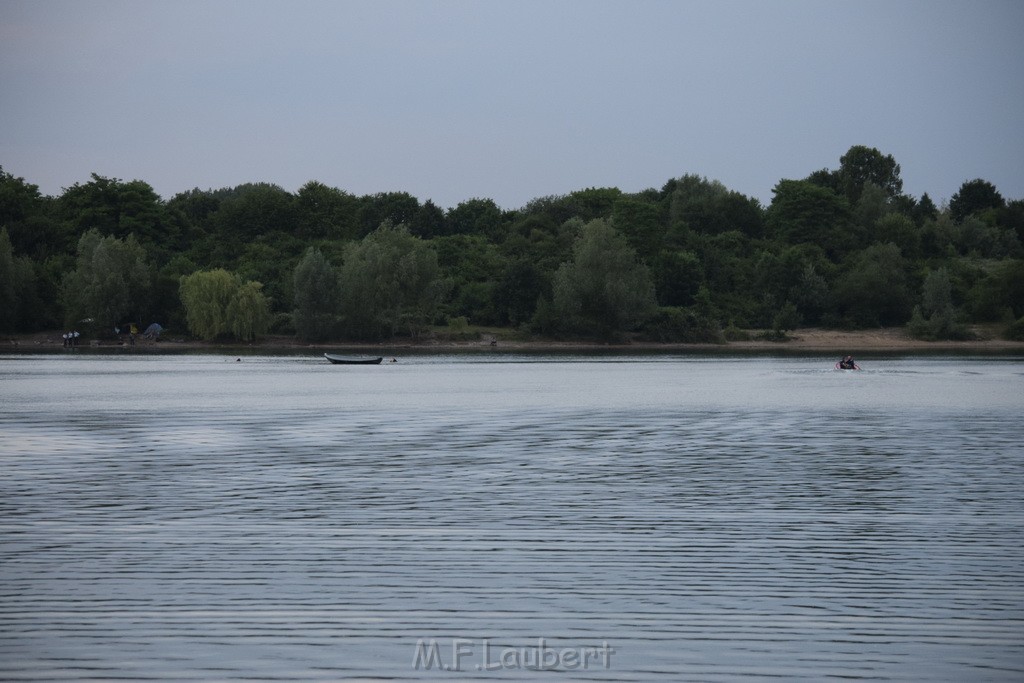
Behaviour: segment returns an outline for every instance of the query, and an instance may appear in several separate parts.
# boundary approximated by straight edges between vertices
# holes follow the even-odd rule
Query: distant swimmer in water
[[[860,370],[859,366],[856,364],[852,355],[847,355],[840,360],[836,365],[836,369],[853,370]]]

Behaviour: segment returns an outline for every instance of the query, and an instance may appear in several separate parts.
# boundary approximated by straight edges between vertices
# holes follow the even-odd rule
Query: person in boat
[[[847,355],[840,360],[837,364],[837,368],[841,369],[850,370],[858,370],[860,369],[855,362],[852,355]]]

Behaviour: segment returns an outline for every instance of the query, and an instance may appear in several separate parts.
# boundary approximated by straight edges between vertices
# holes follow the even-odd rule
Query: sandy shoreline
[[[805,328],[789,332],[789,340],[778,342],[759,340],[730,342],[723,344],[671,344],[644,342],[621,344],[606,344],[581,341],[522,341],[498,339],[493,346],[490,340],[454,341],[431,339],[415,342],[403,340],[375,344],[336,342],[310,344],[289,336],[267,336],[254,343],[205,342],[170,334],[158,341],[138,339],[135,350],[172,352],[182,350],[223,351],[227,353],[260,351],[294,353],[308,350],[317,354],[334,349],[377,353],[384,355],[406,352],[467,351],[475,350],[592,352],[601,351],[732,352],[766,353],[819,352],[839,355],[865,353],[928,353],[939,352],[962,353],[1024,353],[1024,342],[999,339],[993,329],[976,328],[979,339],[968,341],[949,341],[931,342],[911,339],[903,327],[850,331]],[[61,333],[52,331],[26,335],[7,335],[0,338],[0,353],[60,351],[64,349]],[[112,340],[90,340],[82,337],[78,348],[99,349],[128,348]]]

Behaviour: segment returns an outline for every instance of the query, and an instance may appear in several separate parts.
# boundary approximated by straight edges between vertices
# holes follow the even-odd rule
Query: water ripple
[[[805,359],[766,367],[753,361],[609,363],[547,359],[545,363],[463,363],[447,359],[346,373],[301,359],[261,359],[248,374],[221,359],[187,357],[146,362],[101,360],[72,363],[39,358],[0,368],[10,400],[0,412],[0,568],[0,676],[5,680],[303,680],[452,678],[455,672],[413,667],[417,643],[436,642],[449,664],[454,641],[471,650],[458,680],[535,679],[537,671],[482,667],[483,648],[526,652],[541,639],[560,649],[614,647],[609,666],[567,667],[557,676],[585,680],[737,680],[753,677],[919,680],[1019,680],[1024,673],[1024,505],[1024,450],[1017,418],[1022,377],[1012,362],[978,361],[964,374],[952,360],[855,378],[819,370]],[[80,400],[54,403],[51,378]],[[958,401],[940,401],[955,385]],[[127,381],[145,385],[111,393]]]

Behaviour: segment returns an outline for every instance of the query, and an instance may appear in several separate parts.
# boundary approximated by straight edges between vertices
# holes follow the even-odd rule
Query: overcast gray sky
[[[215,189],[250,182],[272,182],[292,192],[313,179],[358,195],[401,190],[448,209],[470,198],[490,198],[510,210],[534,198],[597,186],[639,191],[692,172],[769,204],[773,187],[781,178],[802,178],[821,168],[835,169],[851,145],[864,144],[896,157],[907,193],[947,201],[966,179],[984,178],[1009,199],[1024,198],[1024,3],[1019,0],[322,0],[0,0],[0,166],[52,195],[98,175],[147,181],[165,199],[190,188]]]

